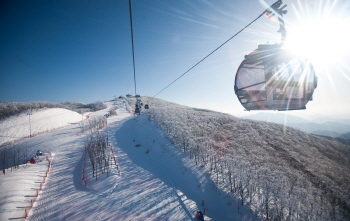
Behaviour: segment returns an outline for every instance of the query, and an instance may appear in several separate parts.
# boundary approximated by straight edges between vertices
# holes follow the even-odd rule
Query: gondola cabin
[[[317,78],[312,64],[307,60],[296,56],[284,49],[282,49],[276,45],[264,44],[266,45],[259,45],[258,49],[247,55],[237,70],[235,81],[235,92],[240,102],[246,110],[277,110],[282,111],[306,109],[306,105],[312,98],[313,93],[317,85]]]

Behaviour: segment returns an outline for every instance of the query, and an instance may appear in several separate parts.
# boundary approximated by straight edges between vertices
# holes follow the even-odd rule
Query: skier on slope
[[[202,221],[204,221],[204,217],[202,212],[197,210],[196,217],[198,219]]]

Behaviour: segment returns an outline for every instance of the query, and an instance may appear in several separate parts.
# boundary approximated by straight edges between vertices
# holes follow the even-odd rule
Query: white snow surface
[[[85,167],[85,174],[87,181],[87,187],[82,180],[84,146],[87,139],[87,133],[76,135],[80,128],[77,124],[26,140],[29,152],[33,153],[38,149],[45,151],[51,151],[53,155],[50,172],[46,183],[29,214],[28,220],[189,220],[193,220],[197,210],[208,209],[204,220],[256,220],[248,208],[240,207],[240,213],[236,213],[237,203],[231,196],[218,191],[205,168],[197,166],[188,158],[187,153],[183,153],[167,139],[163,133],[149,120],[149,116],[146,114],[135,117],[126,111],[125,103],[121,100],[118,104],[118,116],[108,117],[108,125],[101,132],[109,134],[109,142],[112,146],[121,173],[120,177],[114,165],[108,178],[105,173],[96,180],[92,176],[91,167],[87,159]],[[19,219],[24,216],[24,209],[29,206],[28,197],[35,194],[33,187],[43,176],[41,167],[47,166],[46,160],[25,169],[23,165],[17,170],[0,175],[0,220]],[[105,115],[114,104],[111,102],[107,102],[108,109],[93,113],[91,116]],[[51,125],[57,129],[59,125]],[[136,144],[142,145],[136,148]]]
[[[52,129],[58,128],[64,126],[70,125],[77,122],[81,121],[83,118],[81,114],[66,109],[58,108],[54,108],[50,109],[40,109],[37,111],[33,109],[32,114],[30,117],[31,127],[32,136],[33,134],[37,135]],[[30,130],[29,117],[26,113],[22,113],[17,116],[12,116],[4,120],[0,121],[0,144],[7,143],[12,141],[19,140],[30,135]]]
[[[0,179],[0,194],[1,198],[0,209],[0,220],[23,219],[25,215],[25,208],[29,211],[32,199],[35,199],[36,192],[39,188],[47,169],[48,163],[45,159],[46,159],[46,155],[35,159],[38,163],[34,164],[21,165],[20,168],[10,172],[10,170],[7,171],[5,176],[1,172]],[[49,179],[50,174],[49,176],[45,179]],[[36,206],[37,202],[33,205]]]

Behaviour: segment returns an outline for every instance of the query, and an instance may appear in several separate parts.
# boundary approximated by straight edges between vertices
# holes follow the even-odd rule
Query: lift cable
[[[198,62],[185,72],[172,82],[160,91],[155,95],[152,97],[155,97],[174,83],[182,77],[199,64],[215,52],[231,40],[248,27],[256,21],[265,14],[271,11],[266,10],[262,13],[255,19],[239,31],[227,40],[214,50]]]
[[[129,4],[130,18],[131,32],[132,48],[133,62],[134,78],[135,92],[135,96],[136,94],[136,81],[135,66],[134,50],[133,32],[132,16],[131,0],[129,0]]]

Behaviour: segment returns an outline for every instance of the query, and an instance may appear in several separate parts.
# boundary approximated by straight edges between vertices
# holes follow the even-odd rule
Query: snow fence
[[[46,173],[44,177],[42,183],[41,181],[40,185],[38,189],[36,189],[36,195],[31,199],[31,203],[30,206],[27,207],[24,212],[25,212],[24,217],[27,218],[29,213],[30,209],[33,208],[35,202],[39,196],[40,192],[43,188],[47,180],[48,175],[50,171],[51,166],[52,154],[52,153],[48,151],[44,151],[43,153],[46,153],[50,155],[45,157],[48,162],[48,167],[46,171]]]

